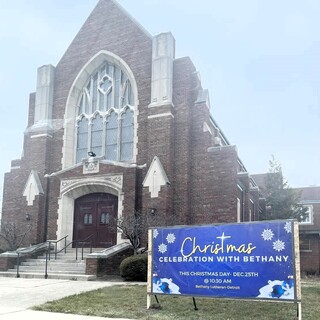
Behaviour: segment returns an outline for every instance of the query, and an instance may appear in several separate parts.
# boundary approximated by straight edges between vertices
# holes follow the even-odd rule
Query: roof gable
[[[149,40],[151,45],[152,38],[151,34],[122,7],[114,0],[100,0],[86,20],[73,40],[58,64],[63,64],[64,60],[70,61],[71,56],[74,57],[84,57],[86,61],[97,52],[101,50],[107,50],[120,55],[117,51],[119,44],[125,44],[128,39],[132,39],[134,38],[143,41]],[[130,43],[128,47],[132,46]]]

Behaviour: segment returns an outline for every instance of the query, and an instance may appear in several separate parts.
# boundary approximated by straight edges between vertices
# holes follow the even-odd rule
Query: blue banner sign
[[[293,230],[294,226],[293,221],[270,221],[266,222],[219,225],[158,228],[151,229],[152,235],[152,277],[151,294],[164,294],[202,296],[249,299],[256,299],[297,300],[295,258]]]

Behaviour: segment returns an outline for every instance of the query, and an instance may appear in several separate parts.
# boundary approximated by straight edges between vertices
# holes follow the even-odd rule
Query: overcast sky
[[[231,143],[237,145],[239,156],[250,173],[260,173],[268,171],[268,162],[273,154],[282,165],[284,174],[291,187],[301,186],[320,185],[320,106],[319,101],[320,67],[320,0],[271,0],[267,1],[245,0],[231,0],[227,1],[213,0],[119,0],[120,4],[153,35],[163,32],[171,31],[176,40],[176,57],[190,56],[201,76],[203,87],[209,89],[212,114]],[[10,171],[10,161],[21,157],[24,131],[27,123],[28,101],[29,93],[35,91],[37,68],[45,64],[56,65],[72,40],[97,2],[96,0],[0,0],[0,94],[1,100],[0,107],[2,118],[0,145],[1,150],[0,165],[0,183],[4,172]]]

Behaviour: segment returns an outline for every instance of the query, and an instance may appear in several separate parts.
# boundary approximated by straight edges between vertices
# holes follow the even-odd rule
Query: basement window
[[[311,247],[311,241],[310,239],[305,237],[301,237],[299,241],[299,247],[300,251],[308,252],[312,252]]]

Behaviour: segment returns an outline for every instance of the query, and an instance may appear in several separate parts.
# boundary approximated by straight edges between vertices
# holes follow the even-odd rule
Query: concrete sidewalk
[[[83,292],[105,287],[109,287],[115,285],[128,285],[124,282],[94,281],[80,281],[64,280],[42,279],[35,279],[13,278],[0,277],[0,319],[7,320],[29,319],[36,320],[54,320],[77,320],[102,319],[106,320],[107,318],[56,313],[28,310],[32,307],[50,301],[60,299],[64,297]],[[116,320],[114,317],[112,320]]]

